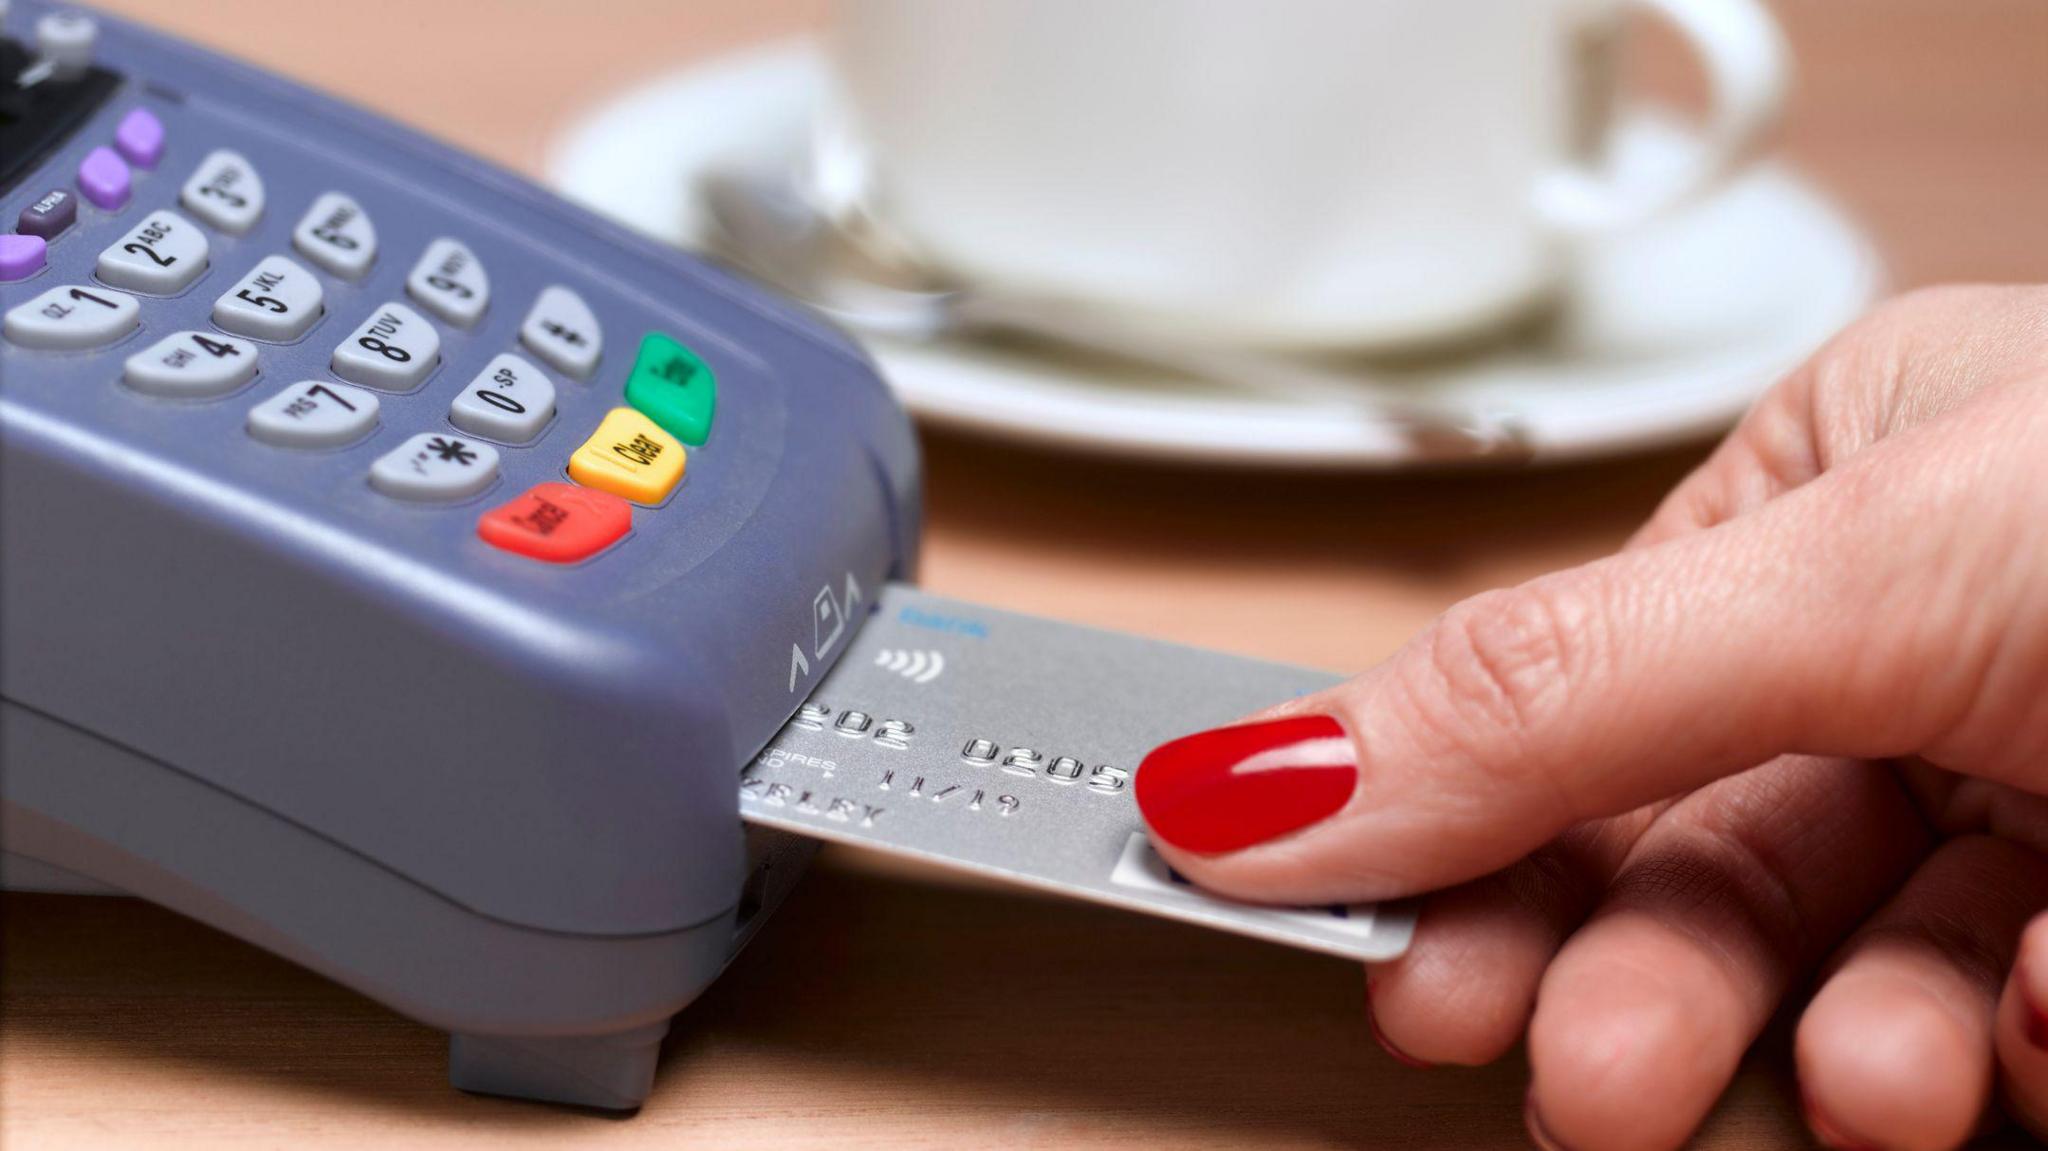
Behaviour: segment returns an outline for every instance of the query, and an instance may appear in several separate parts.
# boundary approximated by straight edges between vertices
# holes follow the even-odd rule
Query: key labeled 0
[[[970,739],[962,748],[962,762],[981,767],[995,766],[1005,773],[1028,778],[1042,778],[1061,785],[1084,783],[1089,790],[1111,794],[1124,790],[1130,774],[1124,769],[1102,763],[1089,769],[1080,759],[1067,755],[1049,756],[1027,747],[1015,747],[1006,751],[992,740]]]

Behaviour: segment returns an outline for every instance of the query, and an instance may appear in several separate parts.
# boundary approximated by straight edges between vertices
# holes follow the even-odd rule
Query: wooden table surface
[[[445,1086],[443,1036],[237,941],[137,901],[17,895],[0,898],[0,1136],[8,1147],[500,1145],[571,1140],[649,1147],[1047,1145],[1518,1147],[1525,1068],[1517,1057],[1482,1071],[1411,1072],[1378,1052],[1363,1026],[1361,973],[1345,963],[1143,918],[949,881],[832,851],[735,968],[680,1019],[650,1104],[630,1121],[462,1095]],[[1700,455],[1698,449],[1527,475],[1450,478],[1288,476],[1129,465],[928,434],[930,522],[925,581],[935,589],[1004,606],[1345,671],[1370,665],[1456,598],[1608,551]],[[1804,0],[1779,6],[1801,58],[1801,82],[1785,141],[1790,153],[1874,229],[1902,287],[1943,279],[2048,279],[2048,4],[2039,0]],[[113,6],[361,102],[519,169],[537,172],[547,139],[590,101],[669,65],[803,29],[823,17],[812,0],[363,1],[320,8],[249,0],[121,0]],[[1782,1028],[1761,1044],[1698,1143],[1705,1148],[1801,1146]],[[1682,95],[1697,82],[1654,46],[1646,55],[1650,82]]]

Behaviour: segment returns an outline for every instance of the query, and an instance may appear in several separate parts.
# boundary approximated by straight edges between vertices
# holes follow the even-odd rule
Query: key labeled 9
[[[1128,781],[1129,771],[1103,763],[1089,768],[1079,759],[1066,755],[1050,756],[1026,747],[1014,747],[1006,751],[992,740],[972,739],[965,744],[961,753],[962,761],[975,766],[994,766],[1008,774],[1030,778],[1042,778],[1061,785],[1084,783],[1089,790],[1110,795],[1123,790]]]

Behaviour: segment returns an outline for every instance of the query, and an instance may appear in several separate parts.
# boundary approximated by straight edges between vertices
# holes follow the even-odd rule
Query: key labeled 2
[[[209,261],[209,243],[200,229],[174,212],[159,210],[144,217],[135,227],[100,253],[95,270],[98,278],[109,285],[131,291],[159,295],[174,294],[189,286],[207,269]]]
[[[408,391],[420,384],[439,362],[440,336],[433,326],[416,312],[398,302],[388,302],[373,311],[365,321],[336,347],[330,364],[343,380],[384,391]]]

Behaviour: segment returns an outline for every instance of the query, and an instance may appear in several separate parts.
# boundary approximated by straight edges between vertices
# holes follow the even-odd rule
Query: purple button
[[[128,112],[117,128],[114,146],[129,162],[141,168],[152,169],[156,167],[163,153],[165,141],[165,129],[158,117],[146,108],[138,107]]]
[[[78,173],[78,183],[85,197],[99,207],[108,211],[116,210],[125,205],[131,195],[131,175],[129,165],[109,147],[101,146],[93,149],[81,163]]]
[[[15,281],[24,279],[41,268],[44,263],[47,245],[42,237],[17,234],[0,234],[0,281]]]
[[[21,211],[17,223],[17,232],[49,240],[53,239],[76,222],[78,207],[76,194],[67,189],[57,188],[48,191]]]

